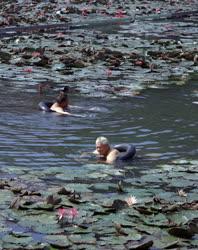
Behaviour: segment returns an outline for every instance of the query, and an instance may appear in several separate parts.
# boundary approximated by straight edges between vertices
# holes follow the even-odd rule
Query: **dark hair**
[[[68,92],[69,94],[69,86],[66,86],[60,91],[59,95],[67,95]]]
[[[69,92],[69,86],[65,86],[62,91],[62,92],[67,93]]]
[[[62,93],[60,93],[56,99],[56,101],[59,105],[60,104],[63,102],[67,101],[68,103],[68,96]]]

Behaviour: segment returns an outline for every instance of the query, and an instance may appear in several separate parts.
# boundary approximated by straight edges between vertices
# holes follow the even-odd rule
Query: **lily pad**
[[[1,190],[0,195],[0,199],[1,203],[0,205],[1,209],[4,209],[5,207],[5,209],[10,205],[11,201],[12,200],[14,196],[12,192],[8,190]]]
[[[178,238],[171,236],[165,236],[163,235],[161,239],[154,241],[154,247],[158,248],[159,249],[172,249],[173,247],[177,247],[179,243],[179,242]]]
[[[182,227],[175,227],[171,228],[168,230],[169,234],[170,234],[177,237],[182,238],[191,239],[194,235],[194,234],[191,229]]]
[[[144,219],[144,222],[146,225],[160,227],[170,227],[169,221],[164,214],[160,213],[159,214],[147,217],[148,218]]]
[[[144,238],[140,241],[129,241],[126,245],[127,249],[136,250],[146,250],[150,248],[153,244],[153,241],[145,238]]]
[[[44,236],[44,240],[48,243],[52,245],[50,246],[61,248],[69,248],[71,246],[71,242],[69,241],[67,236],[65,235],[49,235],[45,237]]]
[[[20,245],[22,248],[22,246],[24,247],[30,245],[32,242],[33,244],[33,238],[29,236],[19,237],[13,236],[15,235],[10,234],[10,235],[3,236],[2,239],[3,243],[13,243],[11,244],[15,243],[15,245]]]
[[[23,227],[32,229],[36,232],[46,234],[53,234],[54,232],[59,233],[63,232],[64,230],[63,228],[62,230],[57,222],[57,219],[55,215],[56,214],[47,214],[45,211],[45,213],[38,215],[31,216],[30,214],[28,217],[28,215],[21,218],[18,224]]]
[[[69,235],[68,238],[69,241],[74,244],[83,244],[92,245],[96,245],[96,238],[94,236],[90,235]]]

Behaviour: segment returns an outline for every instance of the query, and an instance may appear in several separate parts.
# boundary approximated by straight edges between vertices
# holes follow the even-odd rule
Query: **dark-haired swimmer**
[[[67,111],[65,111],[69,108],[69,104],[67,95],[65,95],[61,93],[60,93],[58,97],[57,96],[56,101],[50,108],[51,110],[61,114],[70,115],[71,115],[71,113]]]
[[[68,96],[66,94],[62,93],[61,92],[57,98],[56,97],[56,101],[50,108],[51,110],[56,112],[60,114],[68,115],[78,117],[85,117],[84,115],[74,114],[73,114],[68,111],[69,109],[69,105]]]

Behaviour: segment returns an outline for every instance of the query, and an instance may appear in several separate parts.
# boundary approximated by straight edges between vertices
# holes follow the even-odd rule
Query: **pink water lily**
[[[85,8],[81,10],[81,14],[84,16],[88,16],[89,12],[87,8]]]
[[[78,216],[78,210],[75,208],[69,208],[67,209],[63,208],[59,208],[58,211],[58,221],[62,220],[63,218],[67,218],[72,220],[76,217]]]
[[[161,9],[160,8],[156,8],[155,11],[156,14],[160,14],[161,13]]]
[[[32,71],[32,68],[26,68],[22,71],[29,73],[32,73],[33,69]]]
[[[35,51],[33,52],[32,53],[32,57],[40,57],[41,55],[41,53],[36,51]]]
[[[56,34],[57,38],[64,38],[64,34],[61,32],[59,32]]]
[[[115,14],[115,17],[118,18],[124,18],[125,16],[125,11],[121,10],[123,9],[118,9]]]
[[[108,77],[112,76],[112,70],[111,69],[107,69],[106,72],[106,73]]]

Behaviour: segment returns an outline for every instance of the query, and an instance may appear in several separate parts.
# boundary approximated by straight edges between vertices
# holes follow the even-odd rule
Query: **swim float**
[[[38,104],[40,110],[47,112],[53,112],[50,108],[53,104],[53,102],[43,102],[43,101]]]
[[[132,160],[134,157],[136,153],[136,149],[134,145],[125,143],[121,144],[119,144],[114,146],[114,149],[116,149],[121,153],[117,158],[117,160],[125,161],[130,160]]]

